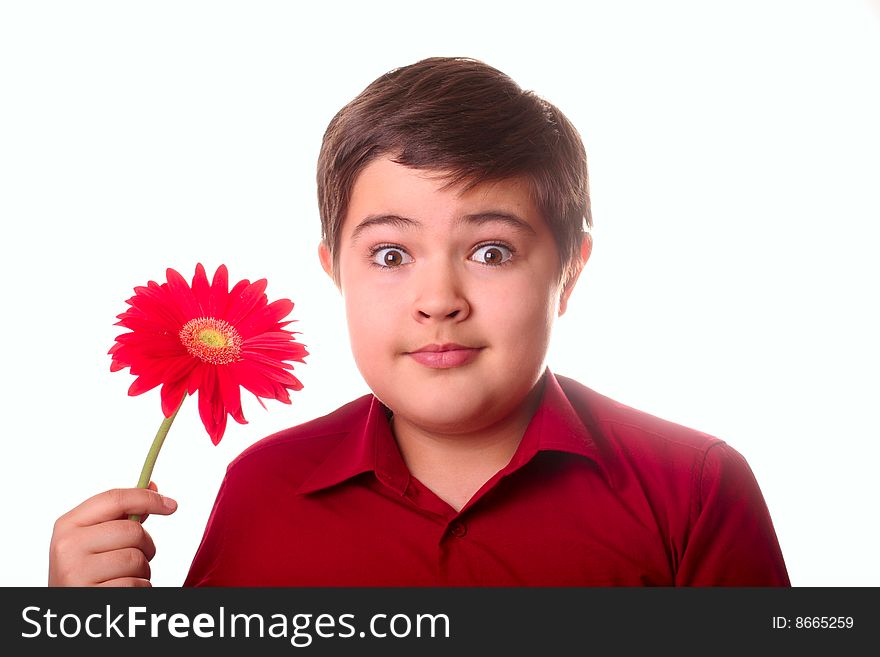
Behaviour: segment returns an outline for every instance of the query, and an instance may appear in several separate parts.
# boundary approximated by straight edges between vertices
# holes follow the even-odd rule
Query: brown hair
[[[580,246],[584,228],[592,226],[586,153],[578,131],[556,107],[529,91],[523,91],[510,77],[480,61],[468,58],[434,58],[392,70],[373,82],[334,116],[325,132],[318,161],[317,182],[323,241],[332,255],[332,272],[339,285],[339,238],[354,182],[364,167],[380,156],[389,155],[399,165],[448,172],[448,187],[463,185],[465,190],[483,182],[525,176],[529,179],[532,197],[556,239],[560,260],[560,281],[567,281],[580,261]]]

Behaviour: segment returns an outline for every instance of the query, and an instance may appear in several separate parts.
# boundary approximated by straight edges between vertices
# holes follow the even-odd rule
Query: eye
[[[386,247],[375,248],[371,254],[371,260],[374,265],[385,268],[396,268],[403,264],[408,264],[414,260],[402,249],[398,247]]]
[[[480,246],[475,251],[471,258],[482,264],[493,266],[504,264],[513,256],[512,249],[502,244],[493,243]]]

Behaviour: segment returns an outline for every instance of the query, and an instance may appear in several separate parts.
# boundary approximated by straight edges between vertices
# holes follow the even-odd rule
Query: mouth
[[[453,343],[441,344],[443,345],[434,344],[426,345],[415,351],[405,354],[417,362],[427,367],[435,369],[445,369],[463,366],[474,361],[483,347],[469,347]]]

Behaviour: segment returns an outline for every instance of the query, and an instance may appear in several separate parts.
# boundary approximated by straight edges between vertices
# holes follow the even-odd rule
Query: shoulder
[[[679,537],[681,546],[688,542],[684,538],[699,521],[716,528],[723,526],[751,527],[757,523],[765,527],[772,527],[764,500],[753,472],[743,455],[723,440],[708,433],[660,418],[613,400],[569,378],[556,376],[570,403],[586,426],[611,480],[612,487],[629,501],[644,500],[669,535]]]
[[[362,422],[370,407],[372,395],[367,394],[342,406],[330,413],[299,425],[281,431],[261,439],[244,450],[227,467],[227,480],[233,474],[237,479],[252,479],[256,477],[265,482],[281,477],[292,483],[303,478],[326,459],[330,453],[358,422]]]
[[[743,458],[721,439],[700,430],[682,425],[639,410],[601,394],[571,378],[555,375],[569,402],[588,430],[602,458],[604,467],[618,486],[634,483],[640,488],[658,495],[685,494],[689,497],[699,491],[701,479],[711,471],[719,460],[729,467],[747,467]]]
[[[670,421],[636,409],[599,393],[571,378],[555,375],[573,408],[586,425],[606,438],[622,445],[627,444],[633,447],[652,447],[685,453],[702,453],[715,445],[723,443],[720,439],[705,432]]]

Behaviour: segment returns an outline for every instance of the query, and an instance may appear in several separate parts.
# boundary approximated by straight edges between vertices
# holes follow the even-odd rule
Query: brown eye
[[[403,264],[413,261],[401,248],[385,247],[376,250],[372,255],[372,262],[378,266],[386,268],[396,268]]]
[[[495,264],[503,260],[503,254],[499,248],[495,247],[491,247],[484,252],[483,257],[484,261],[487,263]]]
[[[489,244],[478,248],[475,252],[473,258],[482,264],[493,266],[502,264],[507,261],[512,257],[512,253],[509,248],[499,244]]]

